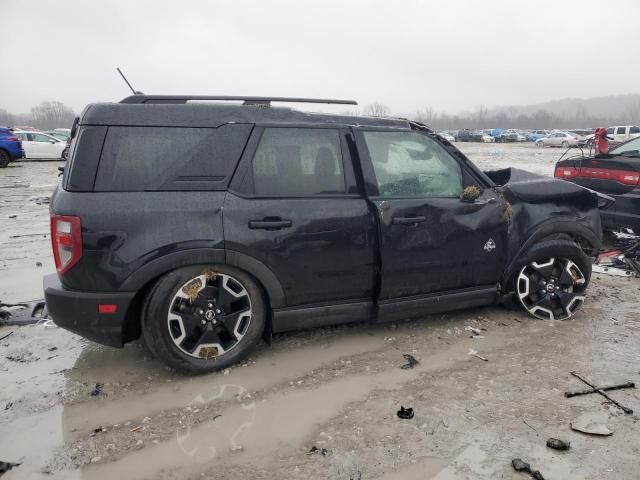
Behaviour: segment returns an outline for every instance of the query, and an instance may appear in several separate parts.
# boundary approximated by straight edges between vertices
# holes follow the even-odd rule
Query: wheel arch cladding
[[[257,260],[247,255],[236,252],[219,249],[190,249],[184,251],[172,253],[157,259],[145,265],[132,274],[121,286],[120,291],[137,291],[136,295],[127,312],[126,323],[124,333],[126,342],[139,338],[141,334],[141,327],[140,322],[144,300],[159,278],[178,268],[191,265],[204,264],[224,264],[236,267],[253,277],[264,293],[268,309],[286,306],[284,290],[274,274],[270,269]]]

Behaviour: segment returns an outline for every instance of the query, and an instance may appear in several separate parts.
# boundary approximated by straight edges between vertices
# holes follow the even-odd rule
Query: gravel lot
[[[61,329],[40,324],[26,327],[0,327],[0,337],[14,332],[0,343],[0,460],[23,463],[4,475],[2,479],[111,479],[126,472],[126,478],[206,479],[524,479],[528,476],[512,471],[511,459],[519,456],[549,479],[636,479],[640,444],[637,415],[625,415],[595,394],[566,399],[562,392],[586,387],[568,372],[577,371],[600,385],[640,380],[640,320],[637,310],[640,280],[594,275],[587,304],[573,320],[557,323],[530,319],[523,312],[494,308],[473,309],[393,324],[333,327],[279,335],[271,348],[263,345],[246,362],[222,373],[190,378],[172,373],[134,342],[121,351],[93,344]],[[48,235],[48,206],[35,200],[49,195],[57,182],[57,162],[23,162],[0,171],[0,298],[6,303],[41,298],[41,276],[54,270]],[[457,145],[483,169],[511,166],[549,175],[562,151],[525,145],[463,144]],[[598,437],[573,432],[568,424],[579,419],[606,424],[614,435]],[[611,397],[640,412],[640,393],[634,389],[611,392]],[[558,452],[544,446],[548,436],[572,441],[569,452]],[[421,362],[415,368],[402,370],[403,353],[411,353]],[[407,421],[395,416],[401,405],[414,408],[415,417]],[[482,339],[471,339],[465,326],[484,329]],[[468,353],[476,350],[487,362]],[[99,382],[99,395],[91,395]]]

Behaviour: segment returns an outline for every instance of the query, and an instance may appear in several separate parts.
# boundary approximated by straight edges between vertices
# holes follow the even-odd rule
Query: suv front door
[[[485,188],[478,173],[453,156],[434,136],[412,131],[358,130],[356,134],[369,199],[375,205],[380,229],[381,283],[379,295],[379,315],[383,321],[387,313],[393,314],[398,308],[384,309],[384,303],[427,295],[458,292],[462,294],[459,300],[464,303],[465,292],[472,296],[480,292],[481,304],[495,299],[496,285],[504,268],[508,214],[507,203],[489,188]],[[478,198],[464,203],[460,197],[465,187],[479,187],[482,191]]]
[[[377,232],[375,219],[364,196],[358,190],[344,131],[334,128],[308,128],[269,127],[255,128],[235,175],[224,205],[224,229],[226,249],[255,259],[271,270],[283,288],[286,299],[284,305],[276,303],[275,307],[303,307],[344,304],[346,311],[355,312],[352,304],[358,303],[362,308],[348,318],[339,318],[327,306],[317,324],[362,320],[370,315],[375,293],[377,260]],[[296,325],[281,325],[277,311],[274,322],[275,329],[289,329]],[[309,320],[309,315],[299,315],[298,321]],[[298,326],[311,326],[308,322]]]

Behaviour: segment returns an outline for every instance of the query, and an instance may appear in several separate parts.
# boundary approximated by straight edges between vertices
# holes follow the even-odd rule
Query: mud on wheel
[[[582,262],[559,256],[551,256],[544,258],[539,258],[524,265],[520,270],[515,281],[515,293],[521,304],[530,314],[538,318],[548,320],[563,320],[572,317],[584,302],[590,272],[584,272],[578,264]]]
[[[261,290],[252,278],[244,272],[225,266],[198,266],[181,268],[167,275],[160,280],[149,296],[144,309],[143,328],[144,339],[151,351],[171,367],[188,372],[206,372],[225,367],[242,359],[255,346],[264,328],[265,320],[265,308]]]

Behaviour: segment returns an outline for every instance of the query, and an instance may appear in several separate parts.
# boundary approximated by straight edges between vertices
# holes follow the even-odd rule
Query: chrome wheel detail
[[[214,272],[203,272],[202,274],[189,280],[180,287],[171,300],[167,317],[168,330],[173,343],[184,353],[193,357],[207,359],[225,354],[238,345],[246,333],[252,318],[251,299],[244,285],[238,280],[230,275]]]
[[[548,320],[563,320],[572,317],[584,302],[587,282],[586,277],[577,265],[569,259],[551,257],[544,260],[531,262],[521,269],[516,280],[516,294],[520,302],[529,313],[538,318]]]

